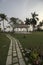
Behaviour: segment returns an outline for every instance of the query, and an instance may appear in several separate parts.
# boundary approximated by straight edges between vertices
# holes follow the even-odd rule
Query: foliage
[[[31,19],[27,18],[26,17],[25,24],[30,25],[30,20]]]
[[[28,19],[30,18],[26,18],[25,23],[25,24],[30,25],[30,24],[33,25],[33,32],[35,27],[35,25],[38,23],[36,22],[40,20],[39,19],[37,16],[39,15],[37,14],[34,12],[35,13],[31,13],[32,17],[33,18]]]
[[[16,18],[12,17],[10,18],[10,22],[9,22],[11,26],[13,29],[12,33],[13,31],[14,33],[14,29],[16,22]]]
[[[2,21],[3,19],[7,20],[6,15],[1,13],[0,12],[0,17]]]
[[[43,20],[40,22],[39,23],[37,26],[37,31],[43,31],[43,29],[39,28],[42,26],[43,26]]]
[[[16,18],[12,17],[10,18],[10,22],[12,22],[14,24],[16,24]]]
[[[33,30],[34,32],[35,25],[38,23],[36,22],[40,20],[37,18],[38,14],[37,15],[34,11],[34,13],[31,13],[32,17],[31,19],[30,17],[30,21],[33,26]]]
[[[7,18],[7,16],[5,14],[1,13],[0,14],[0,21],[3,21],[3,33],[4,31],[4,20],[8,21]]]
[[[32,51],[31,52],[30,57],[31,61],[37,60],[37,59],[39,55],[36,49]]]

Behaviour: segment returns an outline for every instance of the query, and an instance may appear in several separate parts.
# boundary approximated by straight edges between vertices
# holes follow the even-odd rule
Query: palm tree
[[[13,31],[14,33],[14,27],[16,23],[16,18],[12,17],[10,18],[10,22],[9,22],[11,26],[13,29],[12,33]]]
[[[43,26],[43,19],[40,23],[39,21],[39,25],[37,25],[37,29],[38,31],[42,31],[43,30],[39,27]]]
[[[28,18],[26,18],[25,23],[25,25],[30,25],[30,19]],[[28,29],[27,27],[27,31],[28,33]]]
[[[35,25],[38,23],[36,22],[40,20],[37,18],[38,14],[37,15],[34,11],[34,13],[31,13],[32,17],[30,20],[32,25],[33,25],[33,30],[34,32]]]
[[[39,23],[40,26],[43,26],[43,19],[42,22]]]
[[[7,16],[5,14],[1,13],[0,14],[0,21],[3,21],[3,33],[4,31],[4,20],[8,21],[7,18]]]
[[[30,25],[30,20],[31,19],[27,18],[26,17],[25,24]]]

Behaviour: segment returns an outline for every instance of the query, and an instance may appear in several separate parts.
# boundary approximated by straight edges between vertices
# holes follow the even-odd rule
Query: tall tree
[[[25,23],[26,25],[30,25],[30,19],[28,18],[26,18]],[[27,27],[27,31],[28,33],[28,29]]]
[[[10,18],[10,22],[9,22],[11,26],[13,29],[12,33],[13,31],[14,33],[14,29],[16,22],[16,18],[12,17]]]
[[[42,22],[39,23],[39,26],[43,26],[43,19]]]
[[[40,22],[39,23],[37,26],[37,30],[39,31],[41,31],[43,30],[39,27],[43,26],[43,20]]]
[[[39,18],[37,16],[39,15],[37,14],[34,12],[35,13],[31,13],[32,17],[30,20],[32,25],[33,25],[33,32],[35,27],[35,26],[37,23],[38,20],[39,22]]]
[[[31,19],[27,18],[26,17],[25,24],[30,25],[30,20]]]
[[[3,21],[3,33],[4,31],[4,20],[8,21],[7,18],[7,16],[5,14],[1,13],[0,14],[0,21]]]

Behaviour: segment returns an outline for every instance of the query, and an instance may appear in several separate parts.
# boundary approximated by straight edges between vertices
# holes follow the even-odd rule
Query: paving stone
[[[15,65],[20,65],[18,63],[14,63],[16,64],[12,64]]]
[[[17,52],[21,53],[20,52],[20,51],[17,47]]]
[[[8,65],[12,64],[12,56],[7,56],[7,58],[6,65]]]
[[[18,58],[22,58],[22,55],[18,53]]]
[[[13,47],[15,47],[15,44],[13,44]]]
[[[15,51],[16,52],[15,48],[14,50],[13,48],[13,53]]]
[[[12,47],[12,43],[11,41],[10,47]]]
[[[19,59],[19,64],[22,65],[26,65],[23,59]]]
[[[8,53],[8,55],[11,55],[12,54],[12,50],[9,50]]]
[[[13,49],[14,50],[16,50],[14,46]]]
[[[17,50],[18,58],[22,58],[22,55],[19,48]]]
[[[14,51],[13,49],[13,53],[16,53],[15,49]]]
[[[13,56],[17,56],[17,53],[13,53]]]
[[[20,65],[25,65],[25,63],[22,56],[20,49],[17,43],[16,44],[17,52],[19,60]]]
[[[13,59],[13,63],[18,63],[18,58],[16,57],[14,58]]]
[[[12,46],[11,47],[10,45],[9,50],[12,50]]]

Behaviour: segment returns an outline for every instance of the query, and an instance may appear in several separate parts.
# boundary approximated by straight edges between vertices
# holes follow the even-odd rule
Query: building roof
[[[29,28],[29,25],[22,24],[19,24],[15,25],[15,28]]]

